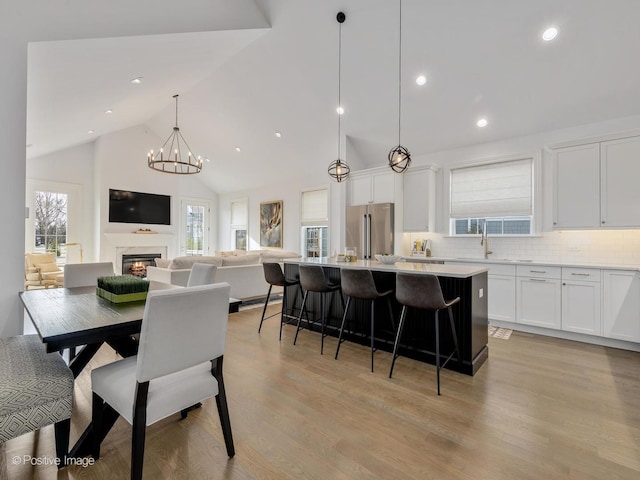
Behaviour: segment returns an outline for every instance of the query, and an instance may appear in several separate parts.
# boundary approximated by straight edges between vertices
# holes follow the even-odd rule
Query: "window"
[[[232,201],[231,204],[231,217],[230,221],[231,233],[231,244],[234,249],[243,250],[247,250],[247,242],[248,206],[248,202],[246,198]]]
[[[301,241],[301,251],[303,256],[310,257],[327,257],[329,252],[328,239],[328,214],[329,208],[328,204],[329,194],[327,188],[320,188],[311,190],[303,191],[301,197]]]
[[[83,238],[83,214],[82,189],[80,185],[28,179],[26,183],[26,196],[27,216],[25,220],[25,253],[40,253],[51,252],[56,254],[58,264],[80,262]]]
[[[181,254],[189,256],[201,256],[206,254],[209,250],[208,243],[210,206],[208,200],[188,199],[181,199],[180,222],[180,236]]]
[[[521,159],[490,163],[454,169],[450,172],[450,211],[452,235],[473,235],[482,233],[486,222],[487,233],[493,235],[529,235],[533,233],[533,158]]]

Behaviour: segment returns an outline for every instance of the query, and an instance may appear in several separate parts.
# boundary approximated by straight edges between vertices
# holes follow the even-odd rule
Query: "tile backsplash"
[[[635,266],[640,265],[640,230],[591,230],[587,231],[574,231],[546,232],[540,236],[532,237],[489,237],[489,250],[493,252],[489,257],[495,259],[527,259],[536,261],[589,263],[596,264],[626,265]],[[482,258],[484,250],[480,243],[480,237],[453,237],[430,233],[405,233],[402,243],[402,254],[411,255],[411,246],[415,240],[430,239],[432,256],[452,258],[460,257],[471,258]]]

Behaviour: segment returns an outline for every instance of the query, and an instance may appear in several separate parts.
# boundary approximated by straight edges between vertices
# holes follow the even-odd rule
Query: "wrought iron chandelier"
[[[398,104],[398,145],[390,150],[388,157],[388,162],[391,169],[395,172],[402,173],[408,169],[411,163],[411,154],[406,147],[402,146],[401,141],[401,96],[402,74],[402,70],[401,66],[402,62],[402,0],[399,0],[400,7],[399,10],[399,65],[398,69],[399,73]]]
[[[156,154],[152,149],[148,154],[148,166],[157,171],[174,174],[196,174],[201,172],[203,160],[200,156],[195,156],[192,152],[180,131],[178,124],[178,96],[177,94],[172,97],[175,99],[176,121],[172,132]]]
[[[338,73],[338,158],[329,164],[328,173],[331,178],[337,182],[341,182],[347,179],[350,173],[350,167],[341,158],[341,117],[342,113],[341,94],[341,47],[342,25],[346,19],[346,15],[342,12],[339,12],[336,18],[339,24],[339,50]]]

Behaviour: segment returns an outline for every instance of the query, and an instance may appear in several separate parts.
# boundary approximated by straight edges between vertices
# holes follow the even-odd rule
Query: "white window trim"
[[[531,158],[533,162],[533,202],[532,233],[529,235],[508,235],[514,237],[537,237],[542,235],[542,151],[538,150],[532,153],[512,154],[469,161],[464,161],[455,163],[443,168],[443,191],[442,202],[443,208],[442,213],[445,225],[445,237],[450,238],[480,237],[480,234],[470,235],[456,235],[452,232],[450,212],[450,186],[451,170],[488,164],[512,161],[522,159]],[[507,237],[507,235],[501,235],[500,237]]]
[[[180,256],[185,254],[186,241],[185,237],[186,219],[184,215],[185,206],[188,204],[200,205],[205,208],[205,226],[207,230],[203,237],[203,249],[204,255],[210,254],[211,250],[211,238],[213,213],[210,199],[193,197],[178,197],[179,212],[178,217],[179,233],[178,237]]]
[[[327,191],[327,223],[320,223],[312,226],[325,226],[328,228],[327,233],[327,252],[331,253],[331,223],[332,201],[332,193],[331,184],[326,183],[324,184],[318,185],[301,189],[299,197],[299,203],[300,207],[299,212],[298,244],[302,250],[305,240],[302,235],[304,228],[312,225],[303,225],[302,210],[302,197],[304,192],[326,189]]]

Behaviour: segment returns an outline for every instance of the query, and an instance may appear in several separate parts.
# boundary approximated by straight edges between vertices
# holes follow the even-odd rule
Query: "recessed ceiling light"
[[[422,75],[421,75],[416,78],[416,84],[420,86],[421,86],[425,85],[427,81],[426,76]]]
[[[477,126],[481,128],[486,127],[488,123],[487,119],[485,118],[480,118],[477,122]]]
[[[548,28],[543,32],[542,36],[543,40],[548,41],[555,39],[558,34],[558,28],[553,26]]]
[[[339,115],[343,115],[345,112],[344,107],[340,106],[338,106],[336,110]]]
[[[106,114],[112,114],[113,112],[113,110],[109,109],[108,109],[103,112]]]
[[[239,146],[236,146],[235,149],[237,152],[240,152],[241,150]]]
[[[141,84],[143,80],[143,77],[135,77],[137,78],[133,78],[131,81],[132,84]]]
[[[86,133],[91,134],[95,133],[95,130],[87,130],[89,131]]]
[[[279,131],[275,131],[274,134],[275,137],[280,138],[282,137],[282,133]]]

